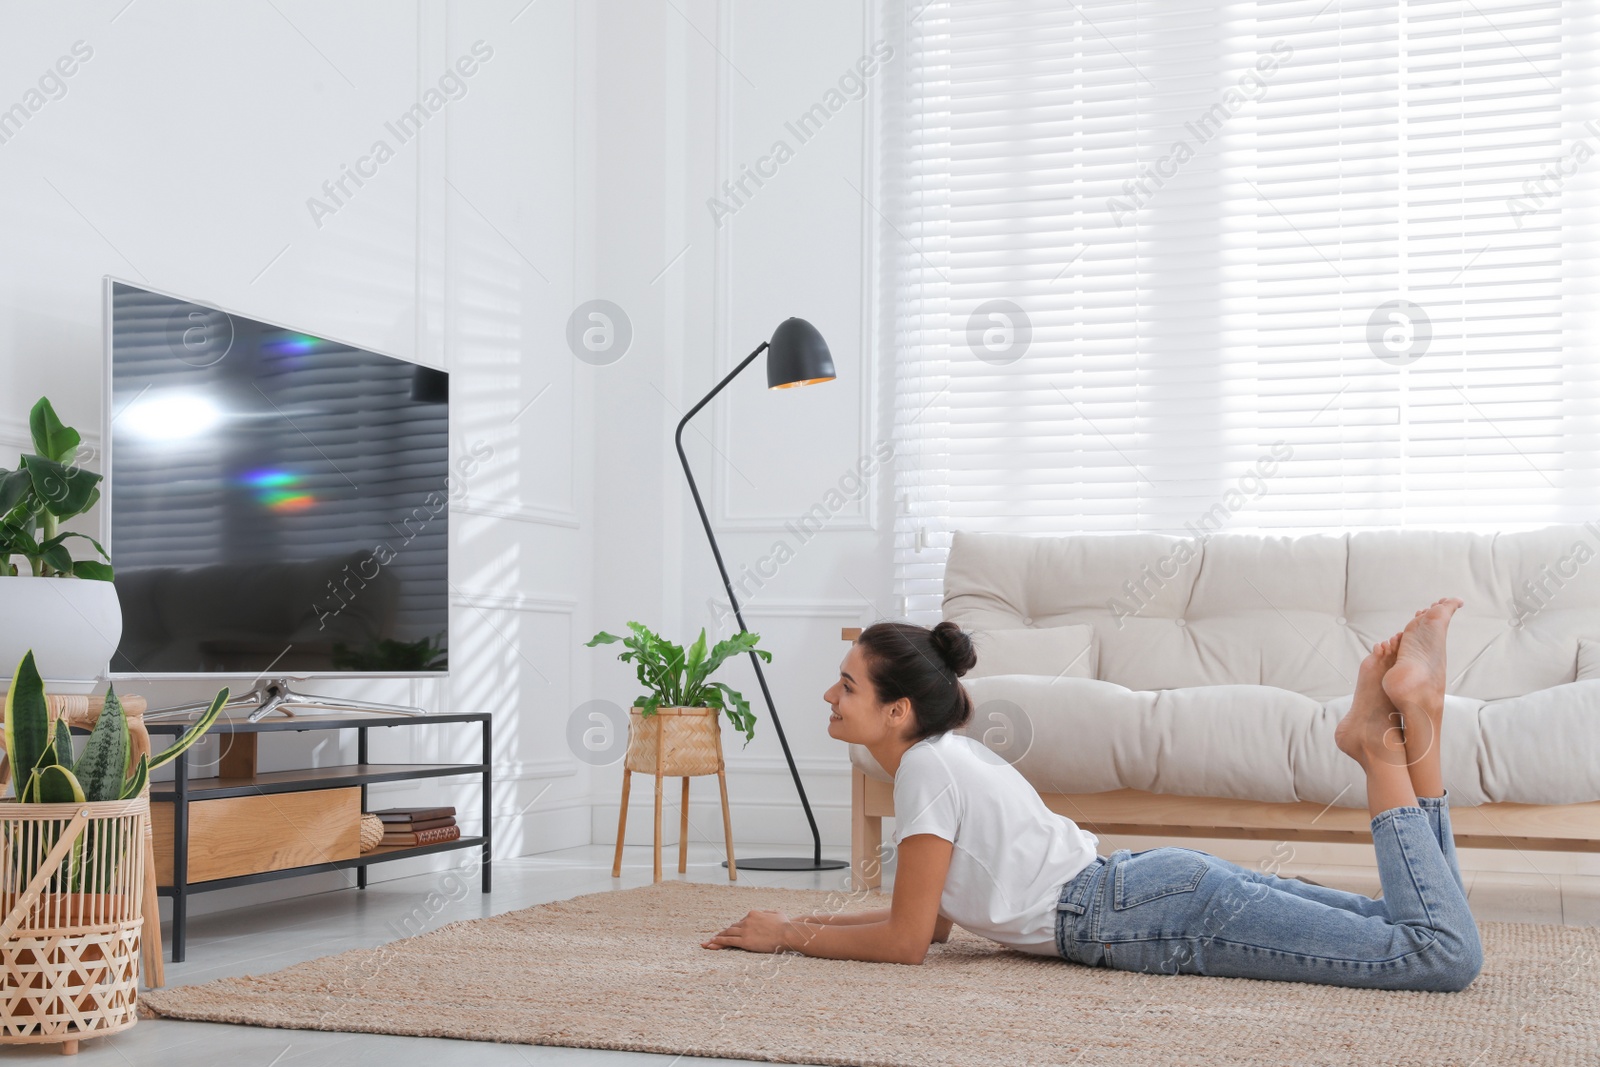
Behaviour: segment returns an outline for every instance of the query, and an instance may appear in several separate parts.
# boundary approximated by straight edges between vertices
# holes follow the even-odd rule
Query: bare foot
[[[1383,681],[1396,665],[1400,642],[1396,636],[1376,644],[1361,664],[1350,709],[1335,729],[1336,746],[1365,768],[1373,761],[1401,767],[1406,763],[1406,748],[1400,713],[1385,692]]]
[[[1443,598],[1417,614],[1400,634],[1399,653],[1394,666],[1383,678],[1383,690],[1404,715],[1407,757],[1419,795],[1436,795],[1443,790],[1439,772],[1438,738],[1442,725],[1443,701],[1446,685],[1446,633],[1450,619],[1463,603],[1459,598]]]
[[[1445,685],[1445,635],[1451,617],[1463,604],[1460,598],[1442,598],[1416,614],[1402,632],[1399,653],[1395,666],[1383,679],[1384,690],[1402,711],[1425,703],[1442,701]]]
[[[1451,616],[1464,604],[1459,598],[1442,598],[1416,615],[1402,631],[1396,663],[1382,679],[1383,690],[1403,713],[1424,712],[1436,725],[1442,714],[1442,704],[1446,683],[1446,632]]]

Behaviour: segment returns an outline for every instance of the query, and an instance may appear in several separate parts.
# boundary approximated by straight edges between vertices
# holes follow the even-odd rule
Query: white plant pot
[[[87,694],[103,688],[112,655],[121,639],[122,617],[115,587],[111,582],[85,579],[0,576],[0,692],[7,691],[16,666],[31,647],[47,692],[54,694]]]

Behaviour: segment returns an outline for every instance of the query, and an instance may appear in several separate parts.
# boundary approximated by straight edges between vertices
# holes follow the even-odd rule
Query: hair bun
[[[977,659],[970,635],[960,629],[958,624],[951,621],[943,621],[936,625],[931,632],[931,644],[958,678],[976,665]]]

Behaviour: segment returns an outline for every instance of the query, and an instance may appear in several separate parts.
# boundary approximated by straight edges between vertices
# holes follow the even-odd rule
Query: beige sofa
[[[1050,537],[956,533],[947,563],[943,615],[980,634],[980,671],[987,639],[1006,651],[1008,673],[966,681],[979,712],[967,730],[1016,766],[1052,808],[1095,832],[1357,842],[1368,840],[1364,776],[1333,744],[1333,728],[1348,706],[1359,663],[1372,643],[1402,628],[1416,609],[1449,594],[1465,600],[1449,631],[1443,767],[1460,846],[1600,851],[1600,525],[1570,525],[1503,534],[1403,530],[1293,536],[1226,534],[1192,538],[1147,534]],[[883,816],[893,816],[892,781],[863,746],[852,745],[852,854],[858,884],[878,886]],[[1068,656],[1072,642],[1018,631],[1060,627],[1088,636],[1083,654]]]

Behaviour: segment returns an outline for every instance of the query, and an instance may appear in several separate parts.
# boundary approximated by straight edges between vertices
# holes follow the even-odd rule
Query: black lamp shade
[[[770,341],[766,362],[769,389],[790,388],[832,380],[836,377],[834,364],[828,347],[819,331],[806,320],[792,317],[779,324]]]

